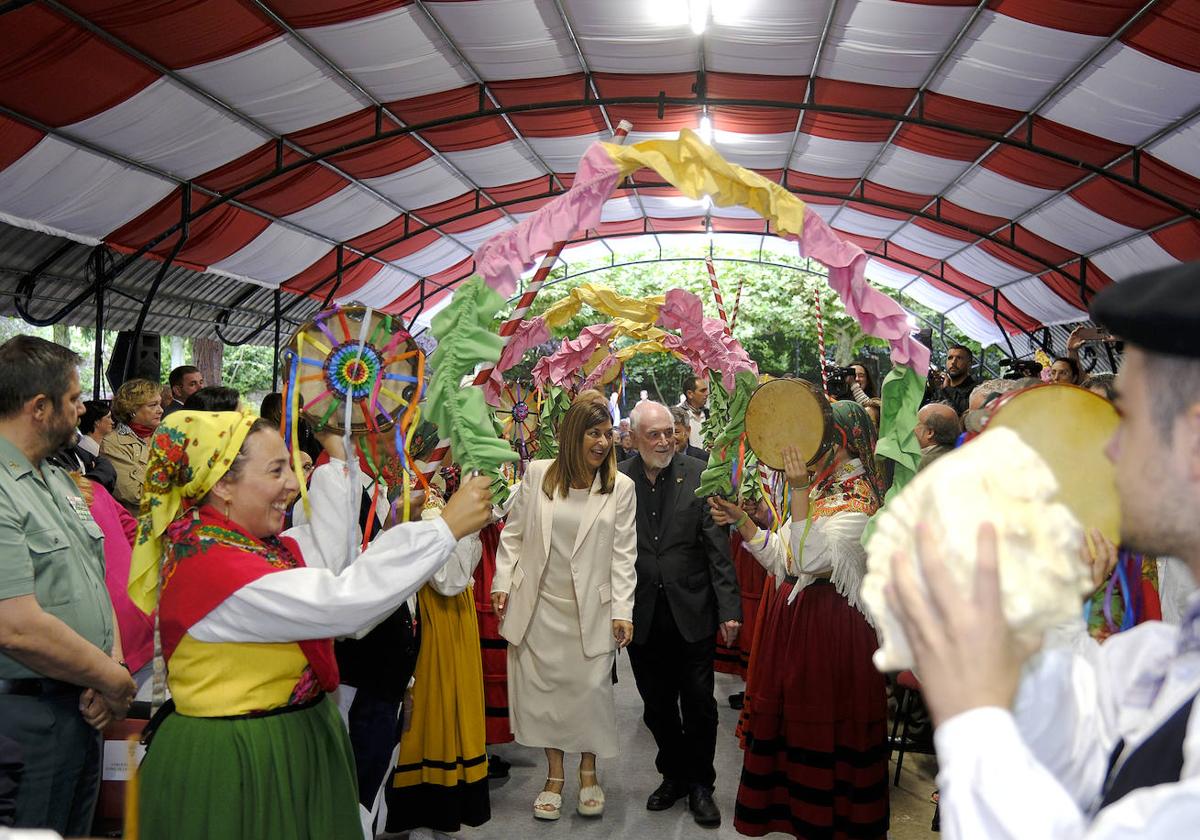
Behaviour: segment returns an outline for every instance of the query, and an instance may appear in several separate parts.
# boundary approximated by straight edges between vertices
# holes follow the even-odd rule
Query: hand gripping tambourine
[[[1086,528],[1098,528],[1110,541],[1119,542],[1120,510],[1114,468],[1103,450],[1120,422],[1116,410],[1107,400],[1088,390],[1075,386],[1055,384],[1036,386],[1006,395],[999,400],[982,434],[997,428],[1010,428],[1046,462],[1058,483],[1058,498]]]
[[[776,470],[784,469],[782,449],[788,446],[795,446],[807,463],[812,465],[826,452],[832,441],[832,412],[829,403],[816,387],[806,381],[797,379],[776,379],[765,383],[757,388],[747,404],[744,425],[747,443],[760,462]]]
[[[352,305],[324,310],[297,331],[284,355],[288,373],[288,408],[294,405],[315,431],[328,430],[345,433],[348,406],[351,433],[385,433],[397,425],[406,426],[416,412],[424,381],[424,354],[413,342],[401,321],[388,314]]]

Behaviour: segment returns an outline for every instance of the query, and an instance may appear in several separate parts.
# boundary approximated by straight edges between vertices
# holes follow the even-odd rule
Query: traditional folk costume
[[[714,659],[714,670],[720,673],[732,674],[743,678],[747,677],[754,634],[757,624],[759,606],[768,577],[766,572],[744,543],[740,534],[735,529],[730,536],[730,550],[741,596],[743,622],[735,644],[729,647],[718,639]]]
[[[859,540],[867,521],[879,508],[883,485],[871,458],[876,433],[868,416],[855,402],[839,401],[833,406],[834,421],[852,458],[811,490],[808,522],[787,521],[778,535],[760,529],[747,547],[775,580],[776,591],[764,599],[743,714],[744,763],[735,812],[735,828],[752,837],[778,831],[799,837],[884,838],[888,828],[888,806],[885,680],[871,663],[877,637],[863,612],[858,592],[866,567],[866,554]]]
[[[409,730],[401,737],[399,754],[387,794],[387,831],[394,832],[423,827],[445,832],[458,831],[462,825],[477,826],[490,820],[490,795],[488,787],[482,661],[472,577],[483,553],[479,536],[472,535],[460,541],[452,557],[418,593],[418,613],[421,632],[421,644],[413,677],[413,714]],[[433,518],[439,515],[442,502],[431,494],[422,517]]]
[[[149,839],[358,840],[362,835],[356,800],[355,770],[346,733],[333,703],[325,695],[339,684],[330,636],[352,634],[387,615],[448,557],[456,542],[443,521],[397,527],[385,533],[340,576],[328,571],[339,559],[320,557],[322,541],[315,538],[312,525],[290,530],[280,537],[255,538],[208,504],[198,505],[233,463],[256,417],[247,414],[179,411],[171,415],[154,435],[130,580],[130,598],[146,613],[156,608],[174,712],[156,715],[152,740],[141,770],[141,837]],[[312,505],[345,508],[351,489],[339,462],[322,467],[344,478],[326,483],[331,495],[311,498]],[[320,558],[319,568],[306,568],[305,557]]]
[[[492,523],[480,531],[482,554],[479,572],[475,577],[474,586],[475,607],[479,626],[484,688],[486,741],[488,746],[508,743],[514,740],[511,728],[507,684],[507,656],[508,642],[500,635],[498,618],[492,608],[490,597],[491,587],[496,568],[496,559],[503,523]]]

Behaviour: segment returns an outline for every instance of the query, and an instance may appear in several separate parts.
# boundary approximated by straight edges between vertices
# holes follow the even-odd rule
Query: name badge
[[[87,522],[94,521],[87,504],[82,497],[67,495],[66,499],[73,510],[81,521]]]

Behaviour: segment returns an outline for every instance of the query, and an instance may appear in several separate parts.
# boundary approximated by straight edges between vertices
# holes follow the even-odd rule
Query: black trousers
[[[665,597],[660,594],[656,604],[650,632],[645,643],[629,645],[628,650],[636,684],[645,706],[643,720],[654,736],[658,750],[655,766],[665,779],[713,787],[715,780],[714,759],[718,720],[712,663],[715,649],[715,635],[696,642],[687,642],[681,636]]]
[[[64,836],[89,836],[99,790],[101,771],[101,734],[86,724],[79,711],[79,693],[66,693],[39,697],[0,695],[0,734],[21,745],[24,764],[16,794],[15,826],[19,828],[52,828]]]

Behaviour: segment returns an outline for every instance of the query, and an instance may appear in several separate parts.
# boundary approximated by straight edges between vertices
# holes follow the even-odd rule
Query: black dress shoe
[[[660,785],[648,798],[646,806],[649,811],[662,811],[670,808],[680,799],[688,795],[688,787],[685,783],[669,779],[665,779]]]
[[[732,709],[739,710],[743,710],[744,704],[745,692],[737,692],[739,693],[729,695],[728,700],[729,705]]]
[[[692,812],[695,822],[699,825],[705,827],[715,827],[721,824],[721,814],[712,797],[713,789],[702,785],[693,785],[688,795],[688,808]]]
[[[488,770],[487,777],[493,779],[500,779],[508,777],[511,764],[498,755],[492,755],[488,757]]]

